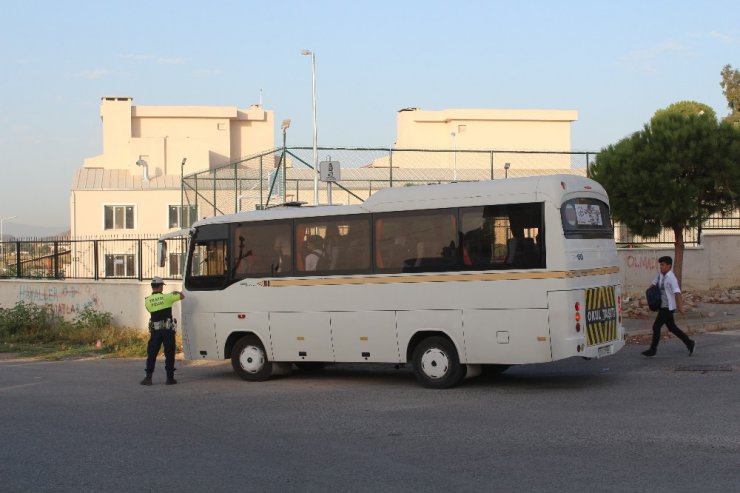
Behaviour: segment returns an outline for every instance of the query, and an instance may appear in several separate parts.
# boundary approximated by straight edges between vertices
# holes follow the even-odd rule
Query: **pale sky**
[[[311,58],[300,55],[303,48],[316,52],[318,142],[320,146],[393,146],[397,111],[402,108],[575,109],[580,117],[572,126],[572,146],[574,151],[597,151],[642,128],[656,110],[682,100],[694,100],[712,106],[720,117],[729,112],[719,84],[722,66],[740,67],[740,4],[737,0],[677,1],[429,1],[218,1],[163,0],[58,1],[3,1],[0,35],[0,129],[1,169],[0,217],[18,216],[5,222],[6,233],[13,230],[13,223],[67,229],[69,224],[69,194],[73,173],[85,159],[103,152],[99,100],[105,96],[133,96],[134,105],[190,105],[247,107],[262,100],[265,108],[274,111],[276,123],[290,117],[288,145],[311,145]]]

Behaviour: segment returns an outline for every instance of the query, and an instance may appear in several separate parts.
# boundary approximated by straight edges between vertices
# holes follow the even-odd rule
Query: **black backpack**
[[[651,285],[646,291],[646,295],[648,306],[651,311],[658,311],[661,306],[661,291],[658,285]]]

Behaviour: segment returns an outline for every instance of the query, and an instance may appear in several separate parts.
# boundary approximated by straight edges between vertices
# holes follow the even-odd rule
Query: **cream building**
[[[433,168],[484,169],[490,167],[490,156],[483,153],[454,151],[473,150],[496,151],[496,161],[502,163],[509,162],[513,169],[523,170],[571,168],[570,156],[566,153],[571,152],[571,125],[578,117],[576,110],[459,109],[450,109],[431,111],[408,107],[397,112],[397,138],[394,148],[399,149],[443,149],[452,150],[454,154],[439,153],[422,160],[410,153],[397,155],[392,164],[401,168]],[[548,151],[548,154],[531,154],[535,151]],[[519,151],[509,153],[501,151]]]
[[[154,236],[189,225],[201,215],[197,205],[181,207],[181,176],[199,170],[212,169],[254,153],[274,149],[273,113],[256,104],[248,108],[205,106],[134,106],[130,97],[102,97],[100,114],[102,122],[103,154],[85,159],[83,167],[75,171],[70,196],[71,237],[97,239]],[[136,275],[143,253],[137,244],[122,241],[104,243],[106,252],[82,252],[83,244],[78,244],[73,256],[78,260],[71,267],[83,271],[70,274],[84,277],[91,276],[93,258],[98,259],[98,274],[103,277]]]
[[[216,168],[245,156],[274,148],[274,132],[273,113],[256,104],[245,110],[234,107],[134,106],[129,97],[103,97],[100,105],[103,135],[103,154],[85,159],[83,167],[74,173],[70,202],[71,236],[76,237],[92,236],[99,237],[126,235],[156,235],[189,223],[199,215],[197,210],[181,210],[181,176],[197,171]]]

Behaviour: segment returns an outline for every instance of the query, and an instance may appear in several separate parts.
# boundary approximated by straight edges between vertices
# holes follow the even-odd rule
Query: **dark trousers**
[[[674,310],[670,310],[667,308],[660,308],[657,315],[652,328],[653,332],[652,342],[650,348],[656,350],[660,340],[660,334],[662,326],[666,325],[669,331],[677,337],[688,347],[690,342],[690,338],[676,325],[674,318]]]
[[[148,342],[147,349],[146,371],[147,375],[151,375],[154,371],[157,356],[162,345],[164,346],[165,360],[165,367],[168,378],[173,378],[175,369],[174,367],[176,343],[175,340],[175,330],[161,329],[150,331],[150,338]]]

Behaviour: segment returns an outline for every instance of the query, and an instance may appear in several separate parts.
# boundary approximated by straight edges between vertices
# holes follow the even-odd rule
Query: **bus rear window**
[[[609,211],[607,204],[597,199],[585,198],[576,198],[564,202],[561,208],[561,214],[564,233],[566,238],[573,239],[608,238],[613,238],[613,228]]]

